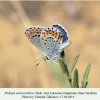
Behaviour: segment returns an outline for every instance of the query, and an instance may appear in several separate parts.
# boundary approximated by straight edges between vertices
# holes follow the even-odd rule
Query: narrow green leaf
[[[82,88],[86,88],[87,84],[88,84],[88,80],[87,82],[89,73],[90,71],[91,65],[90,63],[87,67],[83,77],[82,86]]]
[[[79,88],[79,83],[78,74],[78,70],[76,69],[74,70],[73,83],[73,88]]]
[[[72,66],[69,73],[69,77],[71,80],[71,74],[79,58],[80,54],[78,55],[74,58],[73,64],[72,62]]]
[[[59,58],[58,60],[61,67],[63,71],[67,76],[67,78],[71,87],[72,87],[71,80],[69,77],[69,72],[67,66],[63,61],[63,60]]]
[[[58,60],[61,67],[64,73],[67,74],[67,78],[69,75],[68,69],[65,63],[59,58]]]
[[[65,54],[63,50],[61,54],[60,53],[60,58],[58,60],[61,67],[63,71],[67,76],[67,78],[71,87],[72,87],[71,81],[72,81],[69,77],[69,73],[68,68],[66,62]]]

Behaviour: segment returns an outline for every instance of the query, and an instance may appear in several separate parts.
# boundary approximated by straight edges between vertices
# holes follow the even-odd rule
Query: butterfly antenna
[[[42,56],[41,60],[40,57],[38,60],[35,61],[38,61],[40,58],[40,61],[37,63],[35,67],[39,65],[43,58]]]
[[[42,57],[34,61],[35,62],[42,58],[44,57]]]

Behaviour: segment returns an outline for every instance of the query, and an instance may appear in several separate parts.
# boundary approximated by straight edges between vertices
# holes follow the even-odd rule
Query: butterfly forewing
[[[44,28],[45,27],[37,26],[31,26],[33,27],[29,27],[29,28],[25,30],[25,33],[26,35],[33,45],[35,45],[42,53],[46,55],[47,53],[42,45],[40,40],[41,34]]]

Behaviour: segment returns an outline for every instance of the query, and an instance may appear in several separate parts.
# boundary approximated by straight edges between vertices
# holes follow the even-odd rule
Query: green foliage
[[[77,83],[79,83],[78,78],[78,70],[76,68],[74,71],[73,84],[73,88],[79,88],[79,84]]]
[[[72,62],[72,66],[69,73],[69,78],[71,78],[71,75],[74,68],[80,56],[80,54],[78,55],[74,58],[73,64]]]
[[[58,60],[63,71],[68,77],[69,75],[69,74],[67,66],[63,61],[63,60],[59,58]]]
[[[78,70],[76,69],[74,70],[76,64],[80,56],[80,54],[75,57],[71,67],[69,71],[66,63],[66,61],[64,52],[64,50],[61,54],[59,59],[58,60],[61,67],[63,71],[66,75],[71,88],[79,88],[79,81]],[[91,65],[89,64],[87,67],[86,71],[85,71],[82,83],[82,88],[86,88],[86,87],[88,83],[87,79],[88,81],[88,77],[90,70]],[[72,74],[73,70],[74,72],[73,79],[71,78]]]
[[[87,82],[89,73],[90,71],[91,65],[90,63],[87,67],[83,77],[82,86],[82,88],[86,88],[87,84],[88,84],[88,80]]]

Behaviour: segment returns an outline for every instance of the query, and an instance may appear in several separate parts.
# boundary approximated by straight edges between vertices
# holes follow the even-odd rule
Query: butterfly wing
[[[25,33],[26,35],[33,45],[35,45],[42,53],[46,55],[47,53],[41,43],[40,38],[42,32],[44,28],[45,27],[39,26],[34,26],[27,28],[25,31]]]
[[[62,42],[64,43],[64,42],[68,41],[69,37],[67,30],[61,25],[59,24],[52,24],[54,25],[50,25],[60,31],[60,34],[63,38]]]
[[[54,25],[50,25],[60,31],[60,35],[62,36],[62,44],[60,48],[63,49],[71,44],[71,41],[67,41],[69,40],[69,36],[67,31],[62,25],[58,24],[52,24]]]
[[[58,24],[54,24],[49,27],[45,27],[47,28],[44,27],[38,26],[29,27],[29,28],[25,30],[25,33],[31,42],[43,53],[44,53],[44,55],[48,56],[50,59],[55,60],[60,54],[64,48],[68,46],[71,42],[67,40],[69,39],[68,33],[65,28]]]
[[[57,52],[58,51],[59,51],[60,46],[62,43],[62,37],[59,32],[60,32],[60,31],[53,27],[48,27],[44,29],[41,35],[41,38],[40,39],[42,44],[45,49],[46,53],[47,51],[47,56],[50,56],[51,59],[55,59],[57,55],[56,56]]]

